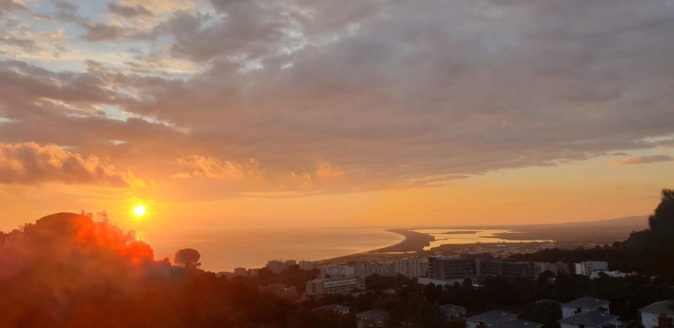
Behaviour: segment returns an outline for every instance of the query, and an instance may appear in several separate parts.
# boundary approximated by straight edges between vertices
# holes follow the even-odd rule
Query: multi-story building
[[[445,280],[456,279],[460,279],[472,276],[502,276],[510,278],[522,277],[531,278],[535,277],[534,267],[533,262],[523,262],[507,261],[489,258],[446,258],[430,257],[428,263],[428,278]]]
[[[314,269],[314,265],[313,262],[309,261],[299,261],[299,269],[302,270],[312,270]]]
[[[246,268],[241,267],[237,267],[236,269],[235,267],[233,274],[236,276],[245,276],[247,275],[247,271]]]
[[[311,280],[306,283],[306,293],[310,295],[341,294],[346,294],[357,288],[360,289],[365,289],[364,279],[353,276],[354,277],[348,277],[332,278]]]
[[[428,259],[424,258],[406,258],[402,259],[397,259],[393,261],[393,265],[394,273],[403,275],[410,278],[423,277],[427,276],[428,272]]]
[[[328,264],[320,267],[320,272],[321,270],[320,277],[323,278],[347,277],[355,275],[355,268],[346,264]]]
[[[608,271],[608,263],[601,261],[587,261],[585,262],[575,263],[575,273],[578,275],[584,275],[589,276],[592,272],[599,271]]]
[[[285,262],[277,260],[272,260],[268,262],[266,266],[269,270],[276,274],[278,274],[288,269],[288,265]]]
[[[384,276],[395,276],[395,271],[393,265],[393,263],[389,262],[379,263],[381,262],[359,262],[354,264],[355,275],[363,278],[375,275]]]
[[[535,278],[534,266],[533,262],[517,262],[505,261],[502,262],[503,268],[503,276],[509,278],[515,278],[519,277],[530,278]]]
[[[534,274],[537,279],[542,272],[549,271],[557,275],[561,273],[570,273],[568,264],[561,262],[552,263],[544,262],[534,262]]]
[[[429,257],[428,262],[428,278],[442,280],[461,279],[475,274],[475,260],[466,258],[453,258],[433,257]]]

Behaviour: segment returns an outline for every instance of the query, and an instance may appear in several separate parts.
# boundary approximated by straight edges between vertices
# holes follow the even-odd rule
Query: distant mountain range
[[[626,240],[633,231],[640,231],[648,228],[648,216],[643,216],[630,216],[604,220],[547,224],[508,225],[488,226],[455,226],[451,228],[458,229],[469,229],[473,230],[488,229],[505,229],[513,231],[508,233],[497,234],[498,238],[517,240],[553,240],[564,243],[589,243],[608,244],[618,241]],[[435,228],[450,228],[446,227],[432,227]]]

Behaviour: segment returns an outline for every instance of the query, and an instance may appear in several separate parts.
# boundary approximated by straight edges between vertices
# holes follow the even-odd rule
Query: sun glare
[[[134,209],[133,211],[134,215],[140,217],[146,214],[146,208],[142,205],[137,205]]]

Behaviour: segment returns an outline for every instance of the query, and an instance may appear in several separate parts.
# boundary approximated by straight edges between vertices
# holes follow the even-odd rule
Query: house
[[[674,319],[674,300],[667,300],[665,301],[656,302],[640,309],[639,312],[641,313],[642,323],[645,328],[670,328],[674,327],[673,323]]]
[[[579,314],[591,311],[596,311],[602,313],[609,313],[609,301],[587,296],[562,304],[562,317],[565,318]]]
[[[487,312],[466,318],[466,328],[483,328],[490,327],[509,321],[517,319],[517,314],[500,310],[495,310]]]
[[[599,328],[616,327],[618,323],[617,319],[620,317],[609,313],[604,313],[596,311],[590,311],[588,312],[584,312],[579,314],[564,318],[558,321],[560,324],[560,328]]]
[[[444,304],[446,305],[441,305],[440,308],[447,318],[451,319],[458,318],[465,316],[466,312],[466,308],[461,306],[450,304]]]
[[[385,322],[388,315],[385,311],[381,310],[371,310],[367,311],[356,313],[357,323],[357,328],[378,328],[385,327]]]
[[[535,322],[519,319],[514,319],[516,320],[511,320],[503,323],[492,326],[492,328],[539,328],[543,326],[543,324]]]

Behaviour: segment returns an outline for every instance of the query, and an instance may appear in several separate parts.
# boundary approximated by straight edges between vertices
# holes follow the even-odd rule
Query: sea
[[[430,235],[436,238],[431,242],[429,246],[425,247],[424,250],[429,250],[438,246],[448,244],[463,244],[486,243],[506,243],[529,242],[552,242],[549,240],[527,240],[505,239],[495,237],[496,234],[507,233],[513,232],[512,230],[494,229],[480,229],[476,230],[468,229],[437,228],[433,229],[415,229],[413,231]]]
[[[381,229],[367,228],[262,228],[216,231],[180,231],[169,233],[155,233],[147,232],[141,235],[142,240],[150,244],[154,251],[156,259],[170,258],[171,262],[176,251],[185,248],[197,249],[201,255],[201,268],[212,272],[231,272],[235,267],[254,268],[262,268],[271,260],[299,260],[315,261],[364,252],[396,244],[404,240],[404,236]],[[414,231],[431,235],[437,238],[425,250],[445,244],[458,244],[514,242],[529,242],[533,241],[548,242],[547,240],[505,240],[492,236],[497,233],[510,232],[510,230],[492,229],[481,229],[473,231],[468,229],[439,228],[441,229],[414,229]]]
[[[270,260],[303,260],[314,261],[364,252],[399,243],[404,240],[403,236],[382,229],[360,228],[281,228],[277,229],[249,229],[218,231],[200,231],[153,234],[144,232],[142,239],[153,247],[156,259],[170,258],[171,262],[176,251],[185,248],[195,248],[201,255],[201,268],[212,272],[231,272],[235,267],[254,268],[261,268]]]

